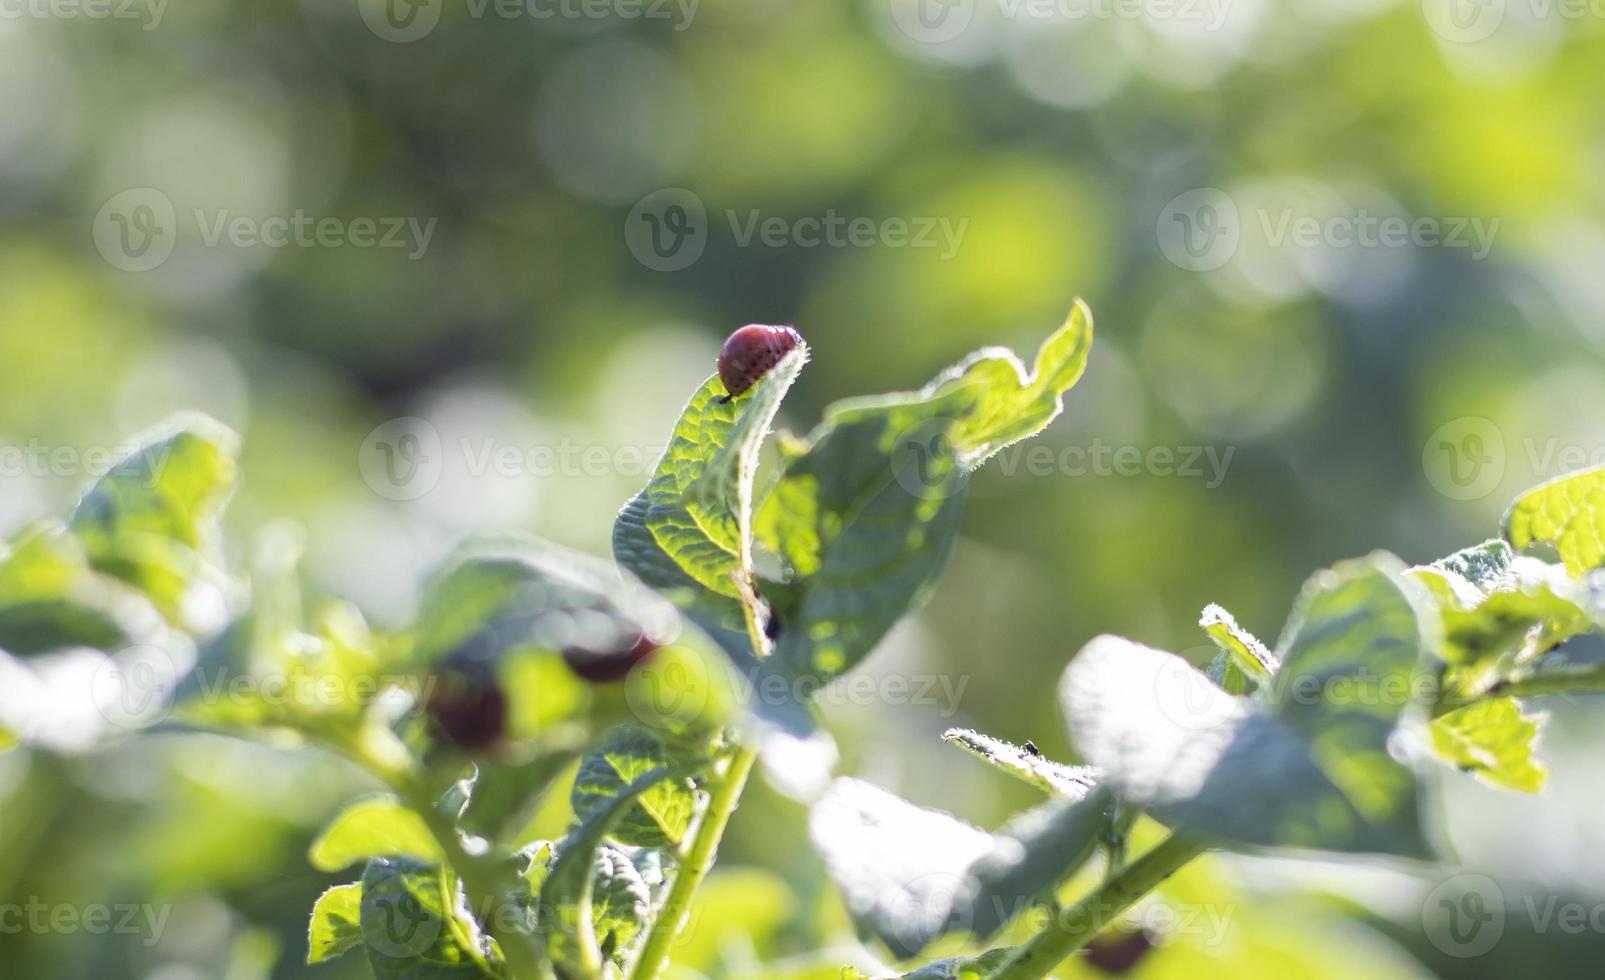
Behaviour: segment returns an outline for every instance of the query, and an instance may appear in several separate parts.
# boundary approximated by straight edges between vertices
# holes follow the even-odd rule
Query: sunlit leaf
[[[1090,767],[1065,765],[1048,759],[1031,747],[1022,747],[972,730],[955,728],[944,732],[943,739],[961,747],[1004,771],[1051,793],[1076,801],[1084,798],[1096,784],[1097,772]]]
[[[1377,555],[1316,574],[1306,585],[1279,646],[1282,668],[1255,699],[1230,696],[1181,658],[1115,637],[1096,638],[1073,659],[1061,686],[1061,700],[1074,743],[1124,801],[1143,806],[1163,821],[1221,842],[1241,846],[1282,846],[1423,856],[1428,852],[1418,819],[1416,777],[1389,754],[1388,742],[1396,723],[1426,695],[1416,670],[1423,650],[1435,646],[1427,600],[1392,556]]]
[[[376,796],[355,802],[340,812],[314,841],[309,850],[309,860],[314,867],[327,872],[337,871],[357,862],[383,856],[401,856],[427,863],[439,862],[444,858],[424,819],[394,797]]]
[[[939,936],[952,932],[967,932],[985,938],[1022,912],[1092,855],[1106,819],[1109,794],[1096,792],[1077,804],[1059,798],[1021,815],[996,834],[987,833],[942,812],[923,809],[862,781],[840,778],[811,811],[810,834],[848,903],[849,912],[900,957],[913,956]]]
[[[498,971],[490,940],[482,934],[467,908],[461,889],[449,881],[440,867],[406,858],[379,857],[369,862],[362,878],[359,922],[370,965],[376,980],[467,980],[471,978],[496,978]]]
[[[790,352],[741,397],[726,401],[724,388],[717,376],[711,378],[692,396],[675,427],[671,440],[647,487],[627,504],[615,525],[613,545],[617,560],[650,586],[671,593],[683,593],[688,586],[696,586],[683,600],[694,605],[706,602],[727,611],[739,608],[701,595],[701,590],[737,602],[743,598],[741,583],[751,581],[751,521],[753,486],[759,451],[785,395],[807,361],[808,349],[804,344]]]
[[[1537,486],[1517,498],[1505,516],[1505,535],[1511,545],[1519,551],[1539,542],[1554,546],[1569,573],[1578,576],[1605,563],[1605,467],[1595,467],[1564,476]]]
[[[322,894],[314,905],[309,926],[307,963],[313,964],[336,958],[363,941],[360,923],[362,889],[360,882],[332,887]]]
[[[604,798],[555,845],[556,857],[540,887],[539,900],[543,915],[553,917],[546,925],[551,956],[559,963],[573,964],[581,972],[594,972],[603,957],[594,928],[592,899],[596,854],[615,825],[641,795],[666,780],[685,779],[695,768],[689,762],[648,771],[611,795]]]
[[[832,407],[805,446],[789,447],[784,474],[762,506],[755,524],[762,544],[786,562],[792,578],[763,588],[773,596],[780,632],[776,654],[782,668],[797,675],[830,678],[856,665],[903,615],[922,604],[949,556],[958,532],[969,471],[1001,448],[1041,430],[1060,410],[1062,393],[1080,376],[1091,341],[1091,318],[1079,302],[1066,323],[1041,346],[1034,376],[1008,350],[984,349],[953,367],[918,392],[851,400]]]
[[[217,587],[221,576],[217,522],[235,484],[237,437],[222,425],[202,416],[186,416],[167,427],[168,431],[112,466],[79,503],[69,527],[83,542],[94,568],[139,587],[174,623],[197,625],[216,613],[191,606],[191,586],[200,583]]]
[[[645,774],[675,764],[663,742],[651,733],[637,726],[621,726],[583,758],[570,796],[574,813],[582,821],[607,808],[616,796]],[[685,780],[664,780],[639,793],[613,824],[610,834],[622,843],[640,846],[677,845],[688,828],[695,811],[696,798],[693,790]]]
[[[1489,698],[1464,707],[1434,720],[1430,728],[1432,744],[1438,756],[1447,763],[1493,784],[1526,792],[1539,792],[1548,773],[1534,753],[1542,716],[1525,717],[1514,698]]]
[[[1280,667],[1277,657],[1259,640],[1239,625],[1231,614],[1218,605],[1210,604],[1201,612],[1200,625],[1221,651],[1209,669],[1209,676],[1230,694],[1248,693],[1268,681]]]

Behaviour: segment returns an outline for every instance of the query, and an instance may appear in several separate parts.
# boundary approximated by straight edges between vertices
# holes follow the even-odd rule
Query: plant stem
[[[667,964],[670,951],[686,922],[694,895],[713,864],[720,841],[757,757],[757,749],[744,747],[736,750],[710,787],[707,805],[694,835],[684,846],[679,867],[664,903],[653,923],[650,934],[636,959],[630,974],[631,980],[655,980]]]
[[[1084,946],[1123,912],[1177,870],[1207,849],[1203,842],[1178,834],[1173,834],[1075,905],[1056,913],[1048,926],[1021,946],[992,976],[992,980],[1041,980],[1058,964]]]
[[[1605,691],[1605,665],[1589,665],[1572,667],[1554,667],[1541,670],[1518,672],[1495,684],[1487,692],[1487,696],[1530,697],[1571,693],[1595,693]]]

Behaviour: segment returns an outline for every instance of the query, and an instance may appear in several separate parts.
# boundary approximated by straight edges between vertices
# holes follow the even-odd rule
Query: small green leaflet
[[[595,930],[592,895],[596,866],[596,853],[621,816],[631,807],[639,796],[666,780],[684,779],[695,769],[692,764],[678,764],[672,767],[661,767],[642,774],[610,796],[601,798],[555,847],[557,855],[541,885],[539,898],[543,916],[552,918],[542,924],[549,938],[549,954],[556,962],[574,965],[580,973],[593,975],[600,966],[602,955]]]
[[[845,895],[850,913],[901,958],[911,957],[940,936],[961,931],[985,938],[1028,909],[1057,882],[1084,864],[1098,845],[1111,799],[1107,792],[1096,791],[1078,804],[1059,798],[1019,815],[997,834],[986,833],[947,814],[918,807],[866,782],[839,778],[810,814],[810,833],[831,874]]]
[[[1537,543],[1553,545],[1569,573],[1576,577],[1605,563],[1605,466],[1579,471],[1539,485],[1518,497],[1505,516],[1505,535],[1512,547],[1521,550]]]
[[[1221,651],[1208,670],[1209,676],[1230,694],[1246,694],[1267,682],[1280,666],[1276,656],[1258,639],[1238,625],[1234,617],[1219,605],[1209,604],[1202,612],[1199,624]]]
[[[1089,767],[1064,765],[1005,741],[972,730],[955,728],[945,731],[943,739],[966,750],[1006,772],[1051,793],[1075,801],[1085,798],[1096,784],[1097,772]]]
[[[360,922],[361,884],[358,882],[329,888],[315,903],[309,925],[307,963],[314,964],[335,958],[362,942]]]
[[[163,433],[117,463],[86,494],[71,517],[70,528],[82,540],[94,567],[141,589],[174,624],[186,625],[186,598],[194,582],[222,582],[218,519],[235,485],[237,435],[205,416],[186,416],[165,427]]]
[[[335,817],[309,848],[309,862],[319,870],[329,872],[338,871],[355,863],[383,856],[403,856],[427,863],[443,861],[443,854],[422,817],[391,796],[374,796],[350,804]]]
[[[620,847],[604,846],[597,850],[591,900],[593,926],[603,957],[610,958],[630,944],[646,924],[652,912],[652,890],[630,853]]]
[[[1430,726],[1431,740],[1436,753],[1447,763],[1495,785],[1536,794],[1542,787],[1548,772],[1533,752],[1543,716],[1524,716],[1518,703],[1512,698],[1501,697],[1483,700],[1435,719]]]
[[[644,728],[628,725],[619,727],[582,760],[571,794],[572,810],[582,822],[608,807],[631,782],[651,772],[674,764],[663,742]],[[696,794],[685,780],[663,780],[640,793],[615,820],[610,834],[621,843],[640,846],[677,845],[688,829],[696,809]]]
[[[77,646],[112,651],[157,634],[163,623],[148,599],[125,583],[93,568],[82,542],[59,524],[47,523],[25,530],[0,559],[0,650],[22,657]]]
[[[461,889],[448,879],[440,867],[404,858],[379,857],[369,862],[361,880],[360,929],[375,980],[466,980],[498,977],[499,971],[491,942],[482,934],[466,907]]]
[[[1423,649],[1433,649],[1435,622],[1420,586],[1404,576],[1404,566],[1390,555],[1378,554],[1317,573],[1305,586],[1278,649],[1283,667],[1253,699],[1228,695],[1180,657],[1110,636],[1094,639],[1074,658],[1061,684],[1061,701],[1073,742],[1125,802],[1143,806],[1166,823],[1238,847],[1278,846],[1422,856],[1429,852],[1420,828],[1415,775],[1389,755],[1388,740],[1404,713],[1419,709],[1418,665]]]

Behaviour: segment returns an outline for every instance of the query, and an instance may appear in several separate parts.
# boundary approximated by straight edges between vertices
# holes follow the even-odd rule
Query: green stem
[[[655,980],[668,963],[670,951],[687,921],[693,897],[714,862],[719,844],[757,757],[756,749],[740,748],[730,758],[723,771],[716,776],[709,789],[709,798],[702,818],[694,834],[684,847],[676,874],[667,897],[653,924],[649,937],[636,959],[630,974],[631,980]]]
[[[1040,980],[1061,962],[1084,946],[1122,913],[1176,871],[1208,848],[1203,842],[1178,834],[1173,834],[1075,905],[1055,913],[1051,922],[1040,932],[1021,946],[992,976],[992,980]]]
[[[1572,693],[1594,693],[1605,691],[1605,664],[1573,667],[1554,667],[1541,670],[1516,673],[1492,686],[1487,692],[1488,696],[1531,697]]]

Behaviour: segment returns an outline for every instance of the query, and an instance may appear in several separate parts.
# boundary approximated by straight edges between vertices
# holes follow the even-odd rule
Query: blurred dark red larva
[[[621,680],[636,666],[658,649],[658,645],[644,634],[632,642],[614,649],[595,649],[582,646],[570,646],[563,649],[562,654],[567,665],[580,677],[595,684],[611,683]]]
[[[801,335],[791,326],[751,324],[734,331],[725,342],[718,358],[718,374],[728,393],[722,401],[727,401],[745,392],[788,353],[802,343]]]
[[[484,749],[496,743],[503,733],[507,711],[507,700],[499,685],[493,665],[476,659],[450,657],[434,671],[433,684],[427,702],[427,711],[436,732],[450,742],[466,750]]]

